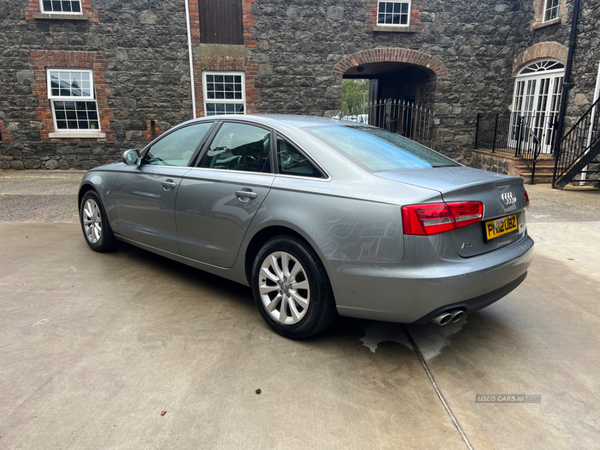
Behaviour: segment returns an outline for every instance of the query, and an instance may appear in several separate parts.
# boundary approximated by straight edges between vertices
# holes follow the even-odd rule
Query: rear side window
[[[378,128],[362,126],[348,126],[332,125],[334,126],[313,127],[308,129],[309,132],[362,167],[372,172],[398,169],[425,168],[449,166],[455,166],[459,164],[427,147],[401,136]]]
[[[318,178],[322,178],[322,173],[312,164],[308,158],[295,147],[287,141],[280,137],[277,138],[277,158],[279,173],[282,174]]]
[[[252,172],[262,172],[267,173],[271,172],[270,157],[271,153],[270,140],[270,131],[256,126],[237,123],[224,123],[213,140],[208,150],[202,159],[200,167]]]
[[[212,122],[204,122],[187,126],[170,133],[152,145],[145,155],[142,163],[149,165],[172,166],[187,166],[202,140],[213,124]]]

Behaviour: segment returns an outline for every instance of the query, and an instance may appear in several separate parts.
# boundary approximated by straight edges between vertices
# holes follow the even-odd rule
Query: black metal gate
[[[432,111],[420,105],[404,101],[388,99],[377,103],[368,104],[363,107],[353,109],[341,112],[337,117],[344,120],[349,120],[354,122],[365,123],[376,126],[406,137],[425,145],[431,147],[432,143],[432,139],[434,116]]]

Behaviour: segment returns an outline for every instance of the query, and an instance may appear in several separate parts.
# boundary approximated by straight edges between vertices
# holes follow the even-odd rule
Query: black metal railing
[[[490,149],[493,153],[498,152],[509,153],[519,157],[518,151],[520,143],[519,138],[529,138],[527,133],[523,134],[519,132],[519,128],[524,124],[536,135],[540,145],[540,150],[543,147],[550,151],[555,133],[557,113],[550,113],[522,114],[507,112],[503,113],[477,113],[475,141],[474,148]]]
[[[555,164],[553,180],[553,187],[563,187],[574,179],[577,175],[596,173],[600,173],[600,170],[591,170],[586,168],[600,152],[600,99],[598,99],[579,119],[575,124],[564,136],[561,140],[558,153]]]
[[[360,107],[344,110],[335,117],[342,119],[373,125],[404,136],[427,146],[431,147],[433,130],[434,115],[431,110],[420,105],[404,101],[389,99],[376,103],[366,104]]]
[[[520,156],[531,172],[531,184],[535,184],[535,174],[536,162],[541,150],[541,141],[537,133],[530,126],[526,118],[520,115],[516,115],[514,118],[514,123],[512,124],[511,133],[514,133],[514,137],[516,141],[516,147],[515,156]]]

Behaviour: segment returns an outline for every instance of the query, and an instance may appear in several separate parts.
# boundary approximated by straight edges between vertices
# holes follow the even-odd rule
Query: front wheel
[[[102,252],[113,250],[117,247],[118,243],[112,231],[104,208],[99,196],[95,191],[92,190],[85,193],[80,205],[80,220],[82,228],[86,241],[90,248],[95,251]]]
[[[290,236],[279,236],[268,241],[258,253],[253,264],[252,277],[252,287],[255,300],[264,319],[273,330],[286,337],[297,339],[306,338],[318,333],[328,327],[337,316],[332,290],[326,272],[319,258],[306,242],[298,238]]]

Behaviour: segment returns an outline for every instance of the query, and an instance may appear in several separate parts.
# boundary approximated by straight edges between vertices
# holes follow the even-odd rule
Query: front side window
[[[544,17],[543,21],[545,22],[553,20],[558,18],[559,16],[560,4],[560,0],[545,0]]]
[[[229,170],[271,173],[270,157],[271,151],[269,130],[251,125],[236,123],[224,123],[213,140],[200,165],[200,167]]]
[[[142,163],[150,165],[171,166],[179,166],[183,167],[188,165],[203,139],[212,126],[213,122],[203,122],[186,126],[168,134],[151,146],[144,156]]]
[[[203,72],[203,86],[205,110],[207,116],[229,114],[245,114],[245,77],[243,72]]]
[[[48,87],[48,95],[51,105],[56,131],[100,131],[100,124],[98,116],[98,111],[94,88],[93,75],[92,70],[70,69],[48,69],[47,73]]]
[[[378,3],[378,7],[377,24],[380,25],[409,26],[410,22],[411,1],[380,1]]]
[[[81,14],[81,0],[41,0],[41,9],[42,13],[77,14]]]
[[[372,172],[402,169],[413,169],[452,166],[457,166],[458,163],[423,145],[404,137],[379,128],[362,126],[342,126],[336,125],[307,128],[309,132],[353,162],[363,168]]]

